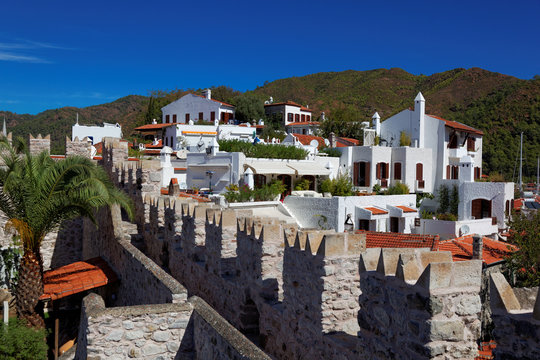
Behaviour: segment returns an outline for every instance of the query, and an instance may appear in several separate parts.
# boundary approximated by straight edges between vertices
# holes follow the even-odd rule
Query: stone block
[[[443,340],[446,341],[459,341],[464,339],[464,323],[460,320],[432,320],[430,323],[430,339],[433,341]]]
[[[426,269],[425,268],[428,264],[436,262],[451,262],[453,261],[451,252],[447,251],[430,251],[428,252],[422,252],[418,254],[422,268],[422,269]]]
[[[415,254],[415,249],[390,248],[383,248],[381,251],[381,255],[378,262],[377,267],[377,272],[386,275],[392,275],[396,274],[397,265],[401,254]]]
[[[341,255],[345,253],[345,244],[346,240],[345,238],[345,234],[339,233],[333,234],[326,234],[323,239],[317,251],[317,255],[330,256],[336,256]]]
[[[226,209],[221,212],[221,218],[220,223],[221,227],[225,228],[226,227],[232,227],[236,228],[237,222],[237,218],[236,211],[232,209]]]
[[[502,273],[492,273],[490,276],[490,295],[491,307],[501,309],[508,311],[516,310],[520,310],[520,305],[511,287],[507,281]]]
[[[365,252],[361,254],[360,264],[363,265],[363,270],[368,271],[375,271],[381,255],[381,248],[367,248]]]
[[[347,253],[352,255],[356,255],[361,253],[361,252],[365,251],[366,247],[366,235],[364,234],[347,234]]]
[[[416,284],[424,288],[429,291],[435,290],[437,289],[450,287],[453,274],[453,263],[430,263],[423,272],[418,280]]]
[[[482,260],[472,260],[468,261],[462,261],[454,263],[454,287],[475,287],[479,289],[481,285],[482,279]]]

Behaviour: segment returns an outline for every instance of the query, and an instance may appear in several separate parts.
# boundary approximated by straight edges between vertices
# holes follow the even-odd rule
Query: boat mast
[[[520,162],[519,181],[519,188],[521,194],[522,192],[522,158],[523,160],[522,155],[523,148],[522,150],[523,144],[523,132],[521,132],[520,149]]]

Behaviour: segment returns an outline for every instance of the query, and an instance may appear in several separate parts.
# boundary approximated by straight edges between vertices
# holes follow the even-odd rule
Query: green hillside
[[[378,111],[383,121],[390,116],[412,105],[418,91],[422,91],[426,100],[427,113],[462,122],[484,131],[484,173],[501,172],[508,180],[512,180],[519,144],[519,132],[524,131],[524,155],[525,159],[524,174],[532,178],[536,173],[536,159],[540,154],[540,80],[525,80],[476,68],[468,69],[456,69],[428,76],[410,74],[400,68],[360,71],[327,72],[276,80],[243,94],[225,86],[213,88],[213,98],[235,104],[238,99],[246,94],[253,94],[262,101],[271,96],[277,101],[292,100],[312,108],[316,119],[323,110],[330,119],[339,120],[369,121],[374,112]],[[45,111],[34,116],[5,113],[15,134],[39,133],[52,135],[55,150],[62,151],[64,137],[71,134],[71,127],[78,111],[81,124],[99,124],[103,122],[121,123],[125,135],[129,135],[135,126],[160,117],[160,107],[184,95],[189,90],[155,91],[151,97],[137,96],[128,96],[110,103],[79,109],[71,107]]]

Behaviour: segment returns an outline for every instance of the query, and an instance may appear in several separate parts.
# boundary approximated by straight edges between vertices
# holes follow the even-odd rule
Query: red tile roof
[[[475,134],[479,135],[483,135],[483,132],[481,131],[466,125],[458,122],[444,119],[435,115],[425,114],[429,116],[445,122],[445,126],[455,129]]]
[[[358,146],[360,143],[360,141],[352,138],[338,137],[336,137],[336,146],[339,147]]]
[[[379,232],[359,230],[355,233],[366,234],[366,248],[429,248],[433,250],[437,247],[438,240],[438,236],[429,235],[407,234],[402,233]]]
[[[494,359],[493,353],[493,349],[497,348],[496,347],[496,342],[493,340],[489,342],[481,342],[479,346],[479,353],[477,357],[475,357],[475,360],[489,360]]]
[[[473,249],[472,250],[473,234],[467,235],[457,238],[440,242],[438,249],[440,251],[448,251],[452,252],[453,261],[463,261],[472,259]],[[496,241],[486,237],[483,237],[483,261],[488,265],[504,260],[506,256],[517,250],[515,246],[505,242],[500,241]]]
[[[409,213],[413,212],[417,212],[417,209],[415,209],[405,206],[396,206],[396,207],[401,209],[404,212],[409,212]]]
[[[367,207],[363,209],[370,211],[373,215],[388,214],[388,211],[374,207]]]
[[[161,129],[167,127],[175,125],[177,125],[177,123],[164,123],[158,124],[160,123],[156,124],[148,124],[135,128],[134,130],[142,131],[153,130]]]
[[[286,127],[291,126],[297,126],[314,125],[319,125],[320,123],[316,121],[305,121],[303,122],[293,122],[286,125],[285,125]]]
[[[103,146],[103,142],[99,142],[93,145],[96,149],[96,154],[102,154]]]
[[[524,199],[514,199],[514,203],[513,201],[514,206],[514,210],[521,210],[521,209],[523,205]]]
[[[74,294],[105,285],[118,280],[115,273],[103,259],[98,257],[84,261],[77,262],[52,270],[47,271],[43,273],[44,289],[44,293],[41,295],[40,300],[56,300]]]
[[[161,188],[161,192],[160,190],[161,195],[168,195],[169,193],[169,189],[167,188]]]
[[[290,134],[297,138],[300,143],[304,145],[310,145],[311,141],[315,140],[319,142],[318,149],[319,149],[325,146],[324,138],[316,136],[311,135],[295,134]]]
[[[250,127],[260,129],[258,128],[263,128],[266,126],[264,125],[250,125]],[[237,126],[243,127],[247,127],[247,125],[245,124],[241,124]]]
[[[190,198],[197,200],[199,202],[210,202],[211,200],[205,197],[199,196],[194,194],[190,194],[185,192],[180,192],[179,195],[179,197],[183,197]]]
[[[149,149],[154,148],[162,148],[163,146],[163,141],[161,138],[156,145],[153,145],[153,143],[145,144],[144,144],[146,149],[151,148]]]
[[[286,105],[300,107],[302,111],[311,112],[312,112],[311,109],[310,109],[299,104],[295,102],[288,100],[290,101],[276,103],[268,104],[263,105],[266,107]]]

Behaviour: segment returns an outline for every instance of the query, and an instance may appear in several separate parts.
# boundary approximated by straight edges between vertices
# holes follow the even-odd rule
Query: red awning
[[[56,300],[71,295],[95,288],[100,287],[118,280],[118,278],[114,272],[109,266],[106,261],[99,257],[87,260],[77,262],[52,270],[46,271],[43,276],[44,280],[44,293],[39,300]]]

